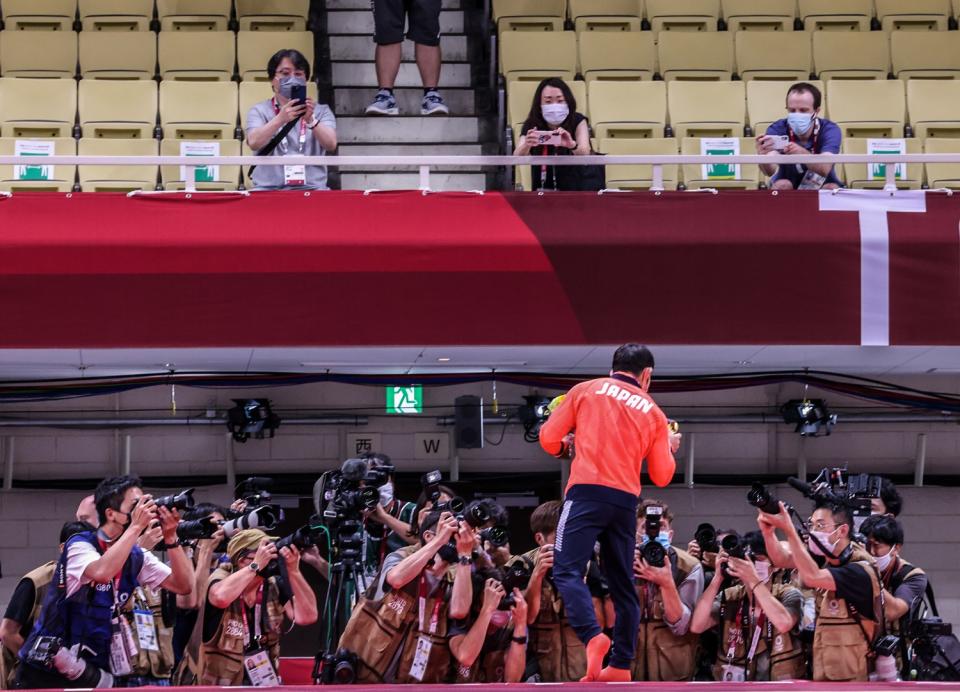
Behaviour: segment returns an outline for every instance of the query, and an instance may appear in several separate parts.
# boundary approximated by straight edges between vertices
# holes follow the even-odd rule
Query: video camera
[[[504,568],[503,575],[501,583],[506,593],[498,606],[498,610],[508,610],[517,603],[513,595],[514,587],[522,592],[528,587],[531,576],[531,570],[522,561],[518,561]]]
[[[315,510],[327,524],[335,524],[346,521],[360,521],[365,511],[375,509],[380,500],[379,488],[372,485],[361,486],[361,482],[366,482],[369,476],[367,464],[363,459],[347,459],[339,470],[328,471],[320,477],[314,491]],[[380,480],[380,474],[376,474],[375,480]],[[378,467],[384,469],[393,467]]]
[[[827,503],[845,507],[851,511],[855,531],[858,532],[864,520],[871,515],[871,500],[881,497],[882,477],[868,474],[849,475],[846,468],[834,468],[823,468],[820,473],[810,484],[793,477],[788,478],[787,482],[806,497],[818,503]]]
[[[656,540],[659,535],[661,518],[663,513],[663,507],[652,505],[646,508],[644,520],[644,531],[649,540],[638,548],[639,553],[647,564],[654,567],[663,567],[666,559],[666,549]]]
[[[396,470],[395,466],[383,464],[375,467],[368,466],[368,470],[363,479],[364,483],[375,488],[379,488],[387,483]]]
[[[164,507],[171,511],[175,509],[182,511],[193,507],[196,503],[193,497],[194,489],[193,487],[176,494],[159,497],[154,499],[154,502],[158,508]]]

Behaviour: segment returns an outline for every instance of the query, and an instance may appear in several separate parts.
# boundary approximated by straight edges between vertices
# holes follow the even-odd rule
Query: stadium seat
[[[760,173],[759,166],[753,165],[741,165],[738,178],[718,180],[705,177],[702,164],[684,164],[682,168],[682,177],[684,185],[689,189],[715,188],[732,189],[758,189],[760,181]],[[695,137],[683,137],[680,151],[684,155],[701,155],[701,138]],[[740,137],[740,155],[756,155],[756,139]]]
[[[890,34],[891,56],[894,76],[901,79],[960,79],[960,33],[944,31],[895,31]]]
[[[225,140],[233,138],[237,120],[238,96],[237,85],[233,82],[207,82],[203,83],[172,81],[165,81],[160,83],[159,100],[159,113],[164,138],[183,139],[218,139]]]
[[[233,76],[236,57],[235,34],[229,31],[204,32],[188,31],[160,32],[158,45],[159,71],[162,79],[202,81],[230,80]]]
[[[45,0],[41,2],[37,0],[3,0],[1,6],[5,30],[45,30],[72,31],[77,12],[77,0]]]
[[[916,138],[920,139],[943,138],[960,138],[960,81],[918,80],[913,79],[906,82],[907,103],[910,121]]]
[[[739,136],[743,134],[745,119],[745,84],[739,81],[727,82],[692,82],[677,81],[670,83],[667,91],[668,111],[669,121],[677,138],[689,137]]]
[[[310,0],[236,0],[236,13],[240,31],[282,31],[299,32],[306,31],[310,8]]]
[[[492,8],[493,18],[502,37],[503,32],[519,30],[528,31],[562,31],[566,12],[566,0],[493,0]]]
[[[960,189],[960,163],[928,163],[924,165],[926,182],[931,189],[945,188]],[[960,139],[950,138],[933,138],[924,141],[924,153],[931,154],[960,154]]]
[[[148,31],[153,17],[154,7],[154,0],[79,0],[79,14],[83,31]]]
[[[79,180],[82,192],[99,192],[103,191],[128,192],[134,190],[155,190],[157,183],[158,166],[114,165],[84,165],[79,167]],[[114,139],[84,138],[78,141],[78,156],[158,156],[158,142],[154,139]]]
[[[651,80],[656,72],[656,52],[652,32],[606,32],[588,31],[578,34],[580,69],[587,83],[596,79],[607,80]]]
[[[77,85],[74,80],[58,79],[0,78],[0,136],[24,138],[37,137],[72,137],[76,117],[77,105]]]
[[[664,136],[666,120],[666,84],[660,81],[640,82],[615,82],[595,80],[588,85],[592,129],[598,139],[613,138],[660,138]]]
[[[868,177],[868,164],[842,164],[842,178],[848,187],[859,189],[882,189],[885,184],[885,177],[878,178]],[[906,178],[896,180],[897,189],[920,189],[923,182],[923,166],[919,164],[906,164]],[[868,141],[864,138],[845,138],[842,144],[841,153],[846,154],[868,154]],[[913,138],[905,139],[907,154],[923,154],[923,147],[921,141]]]
[[[507,93],[508,123],[513,130],[515,146],[520,135],[522,125],[529,114],[538,83],[530,81],[513,81],[508,84]],[[566,80],[576,101],[576,110],[590,118],[591,113],[588,106],[587,87],[586,82]]]
[[[233,0],[157,0],[157,11],[162,31],[182,31],[186,30],[201,31],[224,31],[228,29]]]
[[[569,0],[569,14],[577,32],[606,31],[639,31],[641,27],[641,20],[643,11],[642,0]]]
[[[716,31],[720,14],[719,0],[646,0],[646,13],[654,32],[665,31]]]
[[[76,173],[76,166],[54,166],[48,179],[38,179],[43,175],[38,171],[33,173],[26,171],[17,172],[14,166],[6,166],[0,165],[0,190],[7,192],[28,191],[44,191],[69,192],[73,190]],[[59,137],[54,139],[44,138],[44,140],[53,142],[53,155],[76,155],[76,141],[71,137]],[[0,156],[11,156],[16,155],[16,141],[34,139],[30,137],[2,137],[0,141]]]
[[[764,134],[771,123],[786,117],[786,99],[787,91],[794,81],[775,82],[771,81],[754,80],[746,83],[746,93],[748,117],[748,121],[754,135]],[[819,88],[822,95],[825,87],[821,81],[807,82]],[[825,111],[826,100],[824,96],[821,106],[821,114]]]
[[[853,31],[869,31],[871,22],[874,12],[873,0],[798,0],[799,14],[805,29],[809,31],[828,30]]]
[[[673,138],[624,139],[620,138],[603,138],[598,141],[598,152],[610,155],[678,155],[678,140]],[[606,188],[649,190],[653,180],[653,167],[649,165],[605,165]],[[663,165],[663,186],[665,190],[676,190],[679,182],[678,165]]]
[[[272,97],[273,93],[269,84],[264,82],[243,82],[239,84],[239,111],[241,127],[245,132],[247,115],[251,107],[258,102],[263,101]],[[310,80],[307,84],[307,91],[308,97],[313,99],[316,103],[318,96],[317,84]]]
[[[684,80],[707,81],[730,81],[734,71],[734,41],[732,32],[713,32],[705,33],[677,31],[664,31],[659,35],[658,44],[659,71],[665,81]]]
[[[72,78],[76,76],[78,48],[77,36],[76,32],[58,31],[29,32],[7,30],[0,32],[0,74],[5,77],[66,78]]]
[[[217,166],[215,170],[209,172],[216,175],[213,180],[206,180],[200,179],[195,181],[195,187],[199,190],[236,190],[239,186],[241,173],[240,166]],[[182,190],[186,187],[184,178],[181,174],[181,166],[161,166],[162,187],[166,190]],[[163,140],[160,147],[161,155],[174,156],[180,156],[182,151],[181,146],[187,143],[183,141]],[[236,140],[227,140],[220,143],[219,155],[226,156],[236,156],[241,155],[241,143]]]
[[[946,31],[948,27],[948,20],[951,13],[950,0],[875,0],[877,17],[884,31],[904,30],[939,31]]]
[[[777,32],[767,31],[738,31],[736,35],[735,47],[737,71],[743,81],[762,80],[783,80],[806,81],[812,72],[812,50],[810,33],[803,31]]]
[[[152,139],[157,123],[158,97],[157,84],[151,80],[124,81],[110,80],[80,80],[78,93],[79,121],[83,137],[87,139],[101,138]]]
[[[789,32],[793,30],[796,13],[796,0],[765,0],[759,4],[756,0],[721,0],[722,16],[729,31],[766,30]]]
[[[503,33],[500,38],[500,69],[507,82],[516,80],[539,81],[547,77],[558,77],[569,80],[573,79],[577,71],[577,49],[575,33],[562,31],[537,33],[508,31]]]
[[[305,55],[312,65],[314,65],[314,34],[308,31],[288,32],[242,31],[237,34],[237,56],[241,80],[267,80],[266,67],[270,57],[280,49],[295,48]]]
[[[843,131],[844,137],[876,138],[887,137],[896,138],[903,137],[906,109],[904,83],[899,80],[832,80],[827,84],[828,102],[827,117],[837,123]]]
[[[79,59],[81,76],[85,79],[153,79],[156,73],[157,55],[157,35],[153,32],[91,32],[85,31],[79,33]]]
[[[816,72],[820,80],[827,81],[834,79],[886,79],[890,71],[890,50],[888,34],[884,32],[853,32],[845,33],[818,31],[813,34],[813,54]]]

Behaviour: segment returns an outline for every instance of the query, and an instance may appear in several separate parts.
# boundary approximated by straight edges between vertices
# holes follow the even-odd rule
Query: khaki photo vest
[[[57,563],[56,561],[51,561],[27,573],[21,580],[30,580],[34,587],[34,601],[29,621],[21,624],[21,630],[30,630],[39,616],[47,589],[52,580]],[[4,646],[0,645],[0,689],[12,689],[19,660]]]
[[[148,587],[139,586],[128,600],[123,609],[123,613],[130,627],[138,653],[131,661],[134,676],[149,676],[160,679],[170,678],[173,671],[174,660],[173,645],[173,629],[166,626],[163,619],[161,593]],[[135,609],[149,610],[153,616],[156,639],[159,651],[143,650],[140,645],[134,614]]]

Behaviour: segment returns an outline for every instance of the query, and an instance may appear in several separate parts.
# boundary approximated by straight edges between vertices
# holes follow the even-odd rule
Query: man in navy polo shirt
[[[768,127],[766,133],[757,137],[757,154],[781,154],[792,155],[811,154],[824,155],[840,153],[842,137],[841,129],[832,121],[819,117],[822,97],[818,87],[802,81],[789,87],[786,100],[788,117],[774,122]],[[767,175],[772,176],[771,187],[776,190],[811,189],[834,189],[843,186],[831,163],[805,165],[801,164],[764,164],[759,167]]]

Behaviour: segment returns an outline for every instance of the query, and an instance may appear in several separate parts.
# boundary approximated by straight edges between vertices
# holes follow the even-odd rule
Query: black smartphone
[[[306,85],[293,85],[291,89],[291,100],[297,101],[298,105],[302,105],[305,104],[307,95],[307,89]]]

